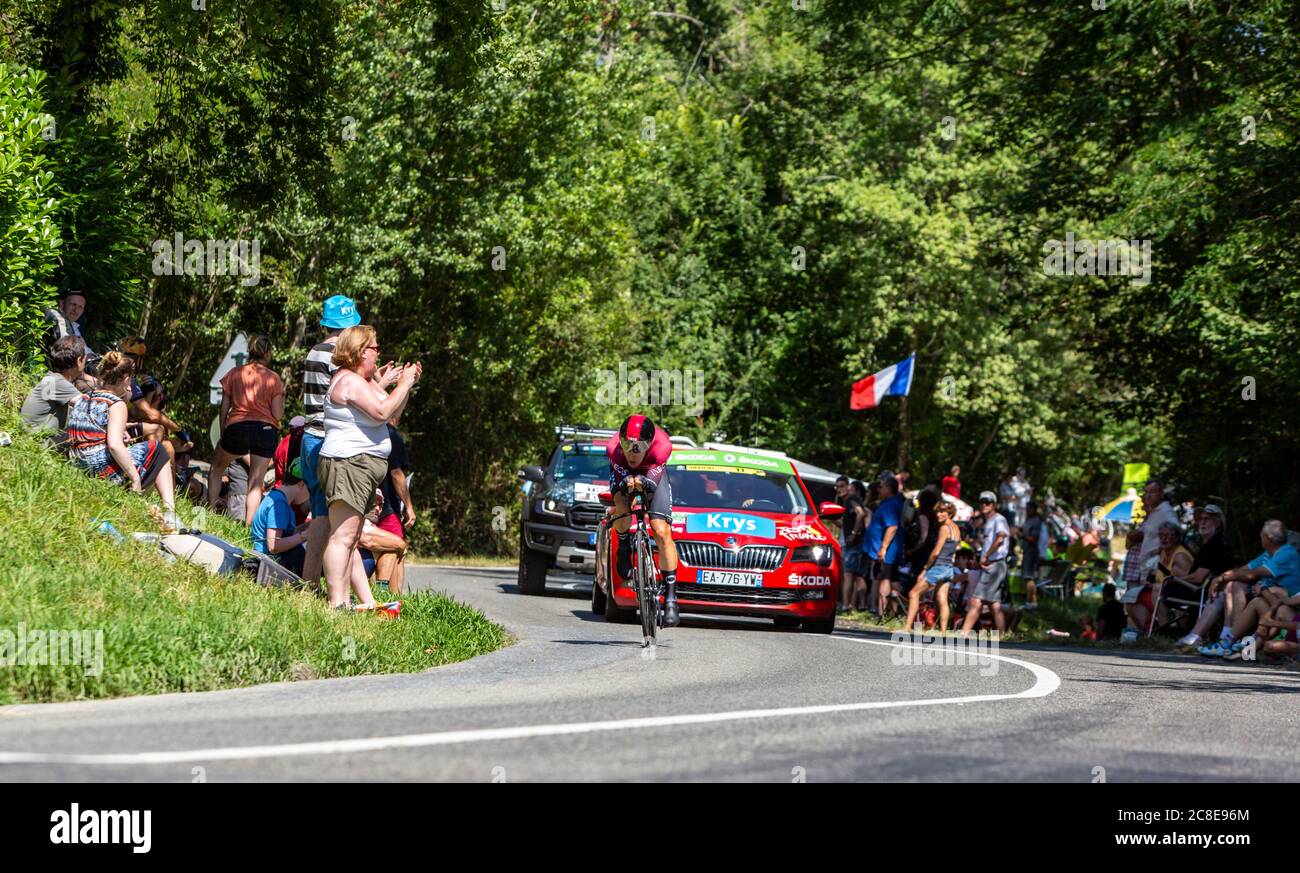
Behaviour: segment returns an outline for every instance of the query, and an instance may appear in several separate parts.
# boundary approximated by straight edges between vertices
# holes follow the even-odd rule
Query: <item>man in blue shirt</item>
[[[961,632],[968,633],[978,622],[984,602],[989,604],[996,629],[1000,633],[1004,632],[1006,622],[1001,607],[1000,599],[1002,586],[1008,575],[1007,559],[1010,542],[1010,529],[1005,517],[997,511],[997,495],[990,491],[983,491],[979,499],[979,511],[984,521],[980,565],[982,570],[978,584],[968,594],[969,607]]]
[[[300,459],[295,458],[288,466],[279,486],[271,490],[264,496],[255,513],[250,531],[255,551],[269,556],[285,567],[300,575],[303,571],[307,525],[297,526],[293,505],[304,505],[310,497],[302,479]]]
[[[1264,551],[1245,566],[1226,571],[1210,583],[1218,585],[1226,583],[1224,628],[1218,643],[1199,648],[1198,653],[1210,657],[1221,657],[1231,660],[1240,659],[1244,650],[1256,646],[1253,633],[1261,618],[1276,608],[1285,607],[1290,610],[1300,607],[1300,555],[1287,541],[1287,529],[1280,520],[1269,520],[1261,527],[1260,540]]]
[[[898,580],[898,567],[902,553],[902,538],[899,531],[904,507],[904,499],[899,493],[899,483],[894,477],[886,475],[881,482],[881,501],[875,510],[863,541],[862,549],[869,562],[874,562],[871,576],[872,582],[868,602],[869,608],[873,606],[878,615],[884,616],[892,589],[891,582]]]

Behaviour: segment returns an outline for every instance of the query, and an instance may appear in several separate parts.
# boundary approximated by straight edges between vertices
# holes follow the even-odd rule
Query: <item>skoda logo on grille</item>
[[[734,548],[737,544],[737,539],[733,536],[728,536],[725,538],[725,542],[728,547],[732,547]]]

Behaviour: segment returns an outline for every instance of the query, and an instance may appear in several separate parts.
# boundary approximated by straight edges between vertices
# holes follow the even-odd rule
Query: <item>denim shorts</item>
[[[304,431],[302,439],[300,453],[302,477],[309,491],[311,515],[315,518],[328,518],[328,507],[324,492],[319,482],[318,469],[320,453],[324,438]]]
[[[861,576],[865,576],[866,556],[858,547],[850,546],[843,549],[843,564],[845,572],[854,575]]]
[[[928,584],[936,587],[939,585],[951,582],[954,572],[954,567],[950,564],[944,565],[936,565],[925,571],[925,579]]]

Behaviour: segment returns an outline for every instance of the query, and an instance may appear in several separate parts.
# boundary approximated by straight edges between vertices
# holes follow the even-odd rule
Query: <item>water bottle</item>
[[[127,538],[109,521],[103,521],[97,526],[96,530],[100,533],[110,537],[116,542],[120,544],[126,542]]]

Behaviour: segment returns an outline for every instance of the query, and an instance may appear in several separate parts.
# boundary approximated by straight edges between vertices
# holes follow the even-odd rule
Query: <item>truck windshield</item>
[[[593,481],[608,481],[610,466],[604,446],[594,445],[589,447],[580,445],[568,451],[561,451],[555,465],[554,478],[557,482],[568,480]]]

